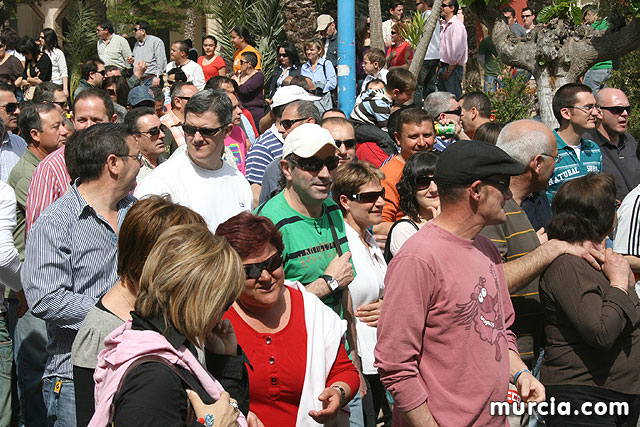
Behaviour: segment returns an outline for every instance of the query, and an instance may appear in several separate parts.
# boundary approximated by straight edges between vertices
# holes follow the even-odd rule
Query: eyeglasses
[[[325,165],[328,170],[332,170],[336,169],[339,163],[339,159],[337,156],[333,156],[323,159],[313,156],[309,158],[299,158],[291,159],[291,162],[298,166],[302,170],[310,172],[320,172]]]
[[[416,2],[415,5],[416,7],[420,6],[423,2],[421,0],[420,2]]]
[[[60,108],[65,109],[66,109],[68,105],[67,101],[50,101],[51,104],[54,104],[59,106]]]
[[[540,153],[540,155],[549,157],[554,159],[555,161],[555,163],[559,163],[561,159],[561,156],[559,155],[554,156],[546,153]]]
[[[40,35],[42,36],[39,36],[39,39],[44,40],[45,39],[44,36]]]
[[[589,113],[594,110],[599,111],[599,107],[596,105],[588,105],[586,106],[566,106],[563,108],[569,108],[578,109],[586,113]]]
[[[192,97],[182,96],[177,96],[176,98],[182,99],[187,101]],[[176,82],[175,81],[173,82],[172,83],[172,84]]]
[[[520,16],[524,19],[529,18],[533,16],[532,14],[528,15],[522,15]]]
[[[391,33],[389,34],[394,35],[398,33],[395,31],[391,31]]]
[[[622,202],[620,200],[616,199],[614,203],[615,209],[618,209],[621,205]]]
[[[627,111],[627,114],[631,114],[632,108],[629,104],[628,106],[596,106],[601,110],[606,110],[610,112],[615,115],[620,115],[625,111]]]
[[[0,42],[0,48],[4,48],[7,46],[5,44],[1,44]]]
[[[142,153],[139,153],[135,155],[126,154],[120,155],[115,155],[118,157],[129,157],[135,159],[139,162],[141,162],[143,158],[143,157]]]
[[[303,117],[305,118],[301,118],[290,120],[281,120],[281,122],[280,122],[282,126],[285,130],[289,130],[295,123],[303,121],[308,119],[308,117]]]
[[[134,28],[133,31],[134,33],[141,30],[141,28]]]
[[[350,195],[346,195],[347,198],[351,200],[356,201],[363,203],[375,203],[381,196],[384,200],[385,194],[385,189],[383,188],[379,191],[366,192]]]
[[[444,4],[443,2],[442,7],[455,7],[455,5],[449,4]]]
[[[241,59],[240,62],[242,64],[247,64],[251,62],[247,61]]]
[[[445,111],[444,114],[451,114],[460,116],[462,112],[462,108],[460,107],[459,107],[455,110]]]
[[[116,95],[116,90],[114,89],[108,89],[106,90],[109,95]]]
[[[197,127],[190,125],[182,125],[185,135],[194,136],[198,132],[204,138],[208,137],[212,137],[216,135],[224,128],[229,124],[225,124],[217,128]]]
[[[104,31],[104,29],[100,28],[96,28],[96,32]]]
[[[416,179],[416,189],[417,191],[421,191],[429,188],[430,187],[433,180],[433,177],[426,176],[424,177],[420,177]]]
[[[104,77],[106,76],[106,72],[105,70],[99,70],[101,71],[96,71],[94,72],[100,74]]]
[[[357,142],[357,140],[355,139],[348,139],[344,140],[334,140],[339,149],[343,143],[347,149],[353,148],[356,146]]]
[[[289,54],[285,52],[286,53],[279,53],[278,56],[281,57],[289,57]]]
[[[505,179],[500,180],[498,179],[484,179],[481,181],[486,182],[492,184],[497,187],[501,192],[505,193],[509,191],[510,180],[510,176]]]
[[[151,128],[147,131],[141,131],[137,133],[144,134],[148,134],[151,136],[156,136],[160,134],[161,130],[159,127],[155,127]]]
[[[19,103],[15,102],[16,103],[12,102],[5,104],[5,106],[3,107],[8,114],[14,113],[18,108],[19,107]]]
[[[249,279],[257,279],[262,275],[262,271],[266,269],[270,273],[271,273],[280,267],[283,263],[283,257],[281,252],[276,252],[276,253],[264,261],[257,263],[243,264],[245,270],[246,278]]]

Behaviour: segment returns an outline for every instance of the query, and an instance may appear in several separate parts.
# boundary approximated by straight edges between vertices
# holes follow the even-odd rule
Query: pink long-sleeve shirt
[[[468,57],[467,32],[463,23],[454,15],[443,27],[440,37],[440,47],[439,49],[441,62],[451,65],[460,65],[462,66],[466,64]]]
[[[513,323],[514,314],[501,262],[501,256],[489,239],[479,235],[473,240],[463,239],[429,222],[406,242],[390,263],[385,280],[385,297],[378,325],[378,341],[375,351],[376,362],[383,384],[391,393],[398,411],[394,411],[394,426],[408,425],[399,412],[407,412],[427,401],[429,409],[440,426],[492,425],[505,425],[506,417],[491,417],[490,412],[490,401],[506,401],[509,384],[509,349],[517,351],[515,335],[507,328]]]

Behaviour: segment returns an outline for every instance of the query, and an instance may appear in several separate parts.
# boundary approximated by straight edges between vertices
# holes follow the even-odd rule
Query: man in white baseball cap
[[[326,14],[322,14],[316,19],[317,24],[316,33],[320,33],[322,37],[321,40],[324,46],[324,53],[323,58],[325,58],[331,62],[335,68],[338,64],[337,46],[338,46],[336,23],[332,16]]]
[[[316,101],[321,98],[312,95],[301,87],[294,85],[280,87],[275,93],[273,97],[273,102],[271,106],[275,123],[256,140],[246,157],[246,178],[250,182],[254,197],[254,206],[257,205],[266,169],[270,163],[282,157],[282,149],[285,138],[279,129],[283,113],[287,105],[296,101]]]

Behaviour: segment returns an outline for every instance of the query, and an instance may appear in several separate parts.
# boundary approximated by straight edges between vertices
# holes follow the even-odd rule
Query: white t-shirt
[[[154,169],[136,188],[134,193],[135,197],[139,198],[152,194],[158,195],[169,194],[173,202],[189,207],[203,216],[210,230],[214,233],[219,224],[243,211],[252,210],[252,193],[249,183],[241,173],[223,161],[223,165],[219,170],[213,171],[201,168],[191,161],[185,150],[181,153],[176,152],[171,158]]]
[[[349,285],[349,290],[351,294],[354,312],[361,306],[375,301],[383,296],[384,288],[384,282],[387,266],[381,251],[372,235],[367,232],[367,247],[360,239],[358,233],[349,225],[345,223],[345,227],[348,243],[356,273],[354,280]],[[377,374],[377,370],[373,365],[375,360],[374,349],[377,342],[377,328],[368,326],[356,318],[356,328],[358,352],[362,362],[362,369],[364,374]]]
[[[183,71],[187,77],[187,81],[191,82],[195,85],[198,90],[203,90],[206,82],[204,76],[203,70],[201,66],[197,63],[193,61],[189,60],[187,63],[179,67]],[[167,73],[174,68],[178,67],[173,60],[167,64],[166,71]]]

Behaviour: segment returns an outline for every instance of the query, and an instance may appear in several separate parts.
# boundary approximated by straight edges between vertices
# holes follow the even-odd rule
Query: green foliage
[[[607,85],[611,87],[619,88],[624,91],[630,103],[634,108],[628,118],[627,131],[637,139],[640,139],[640,109],[634,107],[640,105],[640,87],[638,83],[640,80],[640,56],[637,51],[628,54],[621,58],[619,68],[613,71],[612,76]]]
[[[512,77],[509,67],[499,64],[502,70],[500,74],[502,76],[503,88],[497,90],[496,92],[487,94],[491,101],[496,122],[507,123],[517,120],[529,118],[532,116],[535,110],[536,98],[536,90],[529,85],[529,80],[523,75]]]
[[[411,21],[404,32],[401,36],[410,43],[411,47],[415,50],[417,47],[427,22],[427,18],[417,11],[414,11]]]
[[[578,26],[582,24],[582,11],[575,0],[558,0],[553,2],[553,4],[545,7],[537,14],[536,20],[540,23],[548,23],[552,18],[570,19],[574,25]]]
[[[110,0],[106,0],[108,19],[113,22],[125,24],[134,24],[137,20],[144,20],[150,23],[151,28],[179,31],[183,20],[175,17],[184,17],[184,9],[191,7],[195,7],[204,14],[204,10],[201,3],[194,0],[165,0],[161,1],[153,0],[122,0],[116,1]]]
[[[73,94],[81,78],[81,65],[86,59],[97,58],[96,44],[97,38],[95,31],[96,19],[93,11],[89,5],[80,1],[76,1],[70,5],[71,11],[68,16],[70,24],[68,32],[63,37],[65,51],[67,55],[67,62],[71,71],[71,78],[69,84],[69,92]]]
[[[256,0],[252,3],[247,0],[227,0],[211,2],[210,13],[218,20],[219,26],[214,33],[221,47],[223,57],[227,63],[231,64],[235,49],[231,43],[231,32],[234,27],[241,25],[247,28],[256,41],[256,47],[262,58],[262,71],[265,77],[265,87],[268,87],[273,70],[277,64],[276,50],[278,45],[285,39],[284,22],[282,14],[282,7],[279,0]]]

